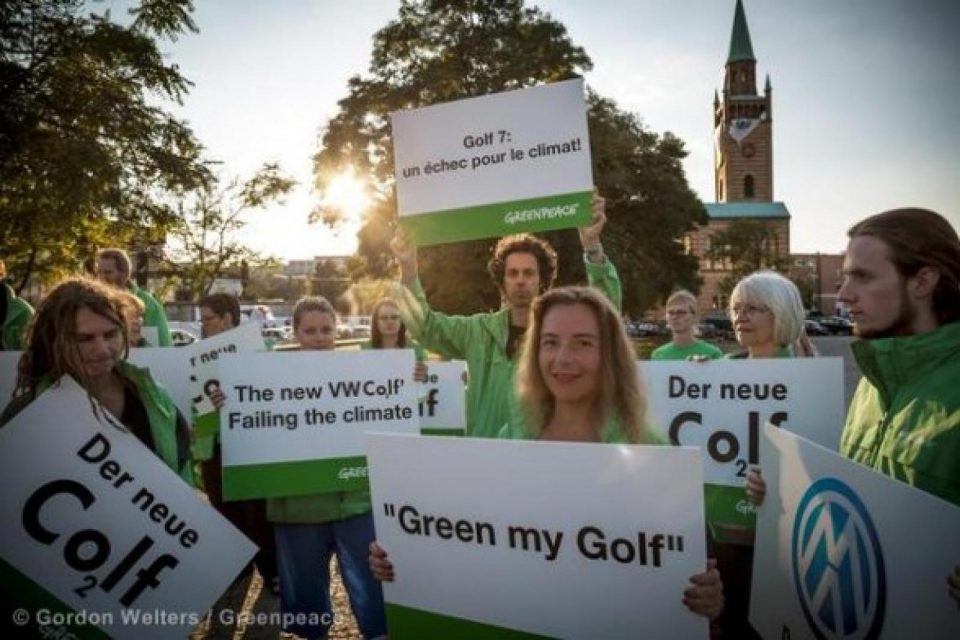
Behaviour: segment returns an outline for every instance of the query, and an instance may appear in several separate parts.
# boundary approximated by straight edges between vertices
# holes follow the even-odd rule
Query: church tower
[[[726,63],[722,96],[714,95],[715,187],[715,195],[717,203],[732,202],[773,202],[772,115],[772,91],[768,75],[763,95],[757,94],[756,63],[742,1],[737,0],[728,56]]]

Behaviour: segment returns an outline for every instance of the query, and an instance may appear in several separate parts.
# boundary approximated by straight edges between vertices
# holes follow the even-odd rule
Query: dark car
[[[823,336],[830,335],[830,332],[819,322],[812,320],[805,320],[805,330],[808,336]]]
[[[832,335],[850,336],[853,332],[853,325],[848,319],[837,316],[825,316],[818,319],[817,322]]]

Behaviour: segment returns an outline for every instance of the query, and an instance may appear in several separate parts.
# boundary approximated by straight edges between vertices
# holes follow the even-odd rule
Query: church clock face
[[[743,144],[742,153],[743,156],[749,158],[754,156],[756,152],[755,147],[750,143]]]

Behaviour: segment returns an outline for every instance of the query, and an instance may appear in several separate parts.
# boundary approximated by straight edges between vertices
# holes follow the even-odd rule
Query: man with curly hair
[[[467,399],[467,435],[477,437],[496,437],[499,430],[517,410],[514,386],[514,376],[519,345],[528,324],[530,308],[534,299],[553,285],[557,270],[557,255],[550,243],[528,234],[508,236],[498,240],[488,266],[489,273],[500,291],[504,306],[497,312],[460,316],[443,314],[430,308],[418,276],[417,251],[401,230],[390,244],[400,265],[402,290],[398,296],[404,323],[415,340],[425,348],[449,359],[461,359],[467,361],[469,376]],[[605,293],[618,309],[622,307],[622,289],[616,269],[603,252],[599,236],[606,221],[603,198],[595,194],[592,205],[593,218],[589,226],[579,229],[589,283]]]

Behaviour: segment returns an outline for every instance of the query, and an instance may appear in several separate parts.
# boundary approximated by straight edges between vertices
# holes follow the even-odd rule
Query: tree
[[[246,269],[262,266],[265,258],[236,240],[236,233],[246,225],[243,214],[252,209],[260,209],[289,192],[296,182],[283,175],[276,164],[266,164],[245,183],[234,177],[226,186],[221,186],[218,181],[212,180],[196,191],[186,195],[178,204],[179,223],[171,230],[175,242],[169,267],[170,273],[179,277],[194,299],[198,299],[209,292],[215,280],[229,270],[241,273],[246,262]]]
[[[394,271],[388,246],[394,225],[393,160],[388,115],[393,111],[572,78],[592,68],[586,52],[571,42],[564,26],[537,8],[527,8],[521,0],[403,0],[397,18],[376,34],[368,77],[352,77],[338,113],[328,123],[313,164],[318,190],[322,192],[329,180],[349,167],[369,180],[375,201],[358,236],[363,265],[372,277],[391,277]],[[686,183],[680,161],[686,154],[681,141],[670,133],[660,136],[645,130],[637,116],[619,110],[614,103],[590,93],[589,115],[595,179],[607,201],[608,227],[604,234],[607,250],[625,276],[625,311],[640,312],[679,285],[697,288],[696,260],[684,255],[678,239],[696,222],[706,221],[703,208]],[[500,306],[496,290],[489,286],[485,268],[492,242],[478,241],[426,248],[420,252],[421,273],[433,304],[450,312],[469,312]],[[561,255],[560,282],[582,281],[584,277],[575,230],[546,234]],[[314,218],[334,223],[338,211],[318,210]],[[450,265],[458,265],[453,278]]]
[[[718,285],[722,294],[729,294],[740,279],[749,274],[762,269],[769,269],[784,272],[788,265],[787,257],[777,251],[775,230],[763,220],[736,219],[728,227],[713,234],[707,256],[712,260],[722,261],[730,270],[730,274]]]
[[[169,196],[202,185],[211,175],[201,159],[202,148],[187,125],[156,106],[165,100],[181,103],[189,84],[175,65],[165,62],[157,41],[197,30],[190,16],[190,0],[143,0],[131,10],[127,25],[112,21],[109,11],[98,15],[82,0],[19,0],[0,3],[0,239],[7,262],[16,270],[21,289],[33,274],[43,282],[74,270],[100,246],[147,243],[173,225],[177,217]]]
[[[350,285],[350,281],[344,272],[335,261],[327,259],[316,264],[311,280],[311,294],[322,296],[334,304],[347,290]]]

